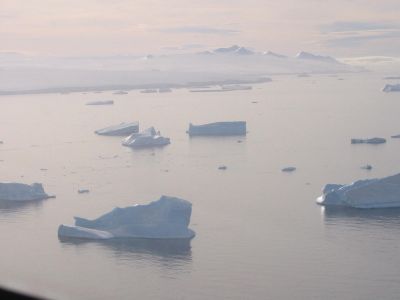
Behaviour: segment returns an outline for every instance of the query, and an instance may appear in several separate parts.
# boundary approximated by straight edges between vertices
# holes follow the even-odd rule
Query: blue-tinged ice
[[[30,185],[21,183],[0,183],[0,200],[7,201],[27,201],[42,200],[54,197],[49,195],[45,193],[43,186],[39,183],[34,183]]]
[[[162,196],[159,200],[150,203],[146,205],[138,205],[122,208],[115,208],[111,211],[94,220],[88,220],[83,218],[75,217],[75,226],[60,225],[58,231],[58,236],[63,237],[89,239],[133,238],[168,239],[190,239],[195,236],[195,232],[188,228],[192,210],[192,204],[188,201],[178,198],[166,196]]]
[[[194,125],[190,123],[189,128],[187,132],[190,136],[218,136],[241,135],[246,135],[246,121],[233,121],[231,122],[218,122],[201,125]]]
[[[356,181],[348,185],[332,184],[326,185],[323,190],[323,195],[317,199],[317,203],[326,206],[338,206],[360,208],[375,208],[400,207],[400,174],[390,176],[379,179],[369,179]]]
[[[386,84],[382,90],[384,92],[400,92],[400,84]]]

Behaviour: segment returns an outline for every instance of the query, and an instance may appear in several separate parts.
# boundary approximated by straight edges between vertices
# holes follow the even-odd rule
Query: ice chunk
[[[400,90],[400,84],[386,84],[382,90],[384,92],[399,92]]]
[[[386,139],[377,137],[373,137],[375,138],[361,139],[357,139],[355,138],[351,139],[351,143],[354,144],[379,144],[386,143]]]
[[[19,183],[0,183],[0,200],[11,201],[26,201],[41,200],[53,197],[46,194],[41,183],[34,183],[31,185]]]
[[[163,196],[158,200],[145,205],[138,205],[122,208],[116,208],[109,212],[94,220],[89,220],[82,218],[75,217],[75,226],[60,225],[58,232],[59,236],[66,237],[93,239],[128,238],[176,239],[192,239],[195,235],[194,231],[188,228],[190,221],[192,207],[191,203],[185,200],[173,197]]]
[[[359,208],[375,208],[400,207],[400,174],[394,175],[379,179],[374,179],[360,180],[347,185],[334,185],[330,184],[326,186],[323,191],[323,195],[317,199],[317,203],[323,205],[332,205]]]
[[[217,168],[220,170],[226,170],[227,168],[227,166],[223,165],[222,165]]]
[[[282,168],[281,171],[284,172],[292,172],[296,170],[296,167],[284,167],[286,168]]]
[[[88,193],[89,193],[89,189],[79,189],[78,192],[79,194]]]
[[[157,89],[146,89],[139,92],[143,93],[157,93]]]
[[[86,105],[113,105],[114,103],[114,101],[112,100],[107,100],[103,101],[97,101],[87,102]]]
[[[218,122],[201,125],[197,125],[189,124],[189,130],[186,132],[191,136],[217,136],[240,135],[246,135],[246,121],[233,121],[231,122]]]
[[[368,170],[372,170],[373,167],[371,165],[367,164],[368,165],[361,166],[361,169]]]
[[[112,94],[119,95],[124,95],[129,93],[126,91],[124,91],[120,90],[122,91],[117,91]]]
[[[124,123],[124,122],[117,125],[115,125],[100,129],[95,131],[95,133],[100,135],[115,136],[127,136],[133,133],[137,133],[139,130],[139,124],[138,122]]]
[[[398,135],[392,135],[391,138],[400,138],[400,134],[396,134]]]
[[[163,146],[169,144],[170,144],[170,139],[161,136],[160,133],[155,131],[154,127],[151,127],[139,133],[134,133],[129,136],[122,141],[122,145],[131,147],[136,148],[144,147]]]

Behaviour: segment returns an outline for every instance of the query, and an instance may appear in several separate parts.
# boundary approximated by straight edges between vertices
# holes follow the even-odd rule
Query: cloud
[[[239,33],[239,31],[231,29],[216,28],[203,26],[180,26],[182,27],[177,27],[162,29],[158,30],[161,32],[168,33],[181,33],[185,34],[189,33],[204,34],[228,35]]]
[[[335,23],[321,25],[320,28],[321,38],[324,44],[329,47],[355,47],[364,46],[371,42],[378,42],[387,43],[388,40],[395,40],[400,38],[400,24],[381,22],[333,22]],[[383,48],[385,45],[381,44]]]

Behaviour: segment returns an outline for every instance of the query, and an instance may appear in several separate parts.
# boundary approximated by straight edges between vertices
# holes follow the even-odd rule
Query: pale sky
[[[0,52],[18,52],[39,55],[70,56],[89,56],[173,53],[180,51],[192,52],[236,44],[260,51],[269,50],[289,55],[293,55],[301,50],[342,57],[373,55],[391,55],[400,56],[400,0],[394,0],[230,0],[129,0],[0,0]]]

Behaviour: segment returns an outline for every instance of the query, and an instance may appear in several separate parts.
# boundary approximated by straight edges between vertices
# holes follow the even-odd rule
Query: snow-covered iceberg
[[[352,138],[351,140],[351,144],[379,144],[386,143],[386,139],[385,138],[375,137],[373,138],[362,139],[356,138]]]
[[[155,127],[151,127],[139,133],[134,133],[129,136],[122,141],[122,145],[131,147],[135,148],[148,147],[162,146],[170,144],[170,139],[165,137],[161,136],[159,130],[158,132],[153,128]]]
[[[338,206],[360,208],[377,208],[400,207],[400,174],[394,175],[379,179],[372,179],[360,180],[347,185],[335,184],[327,184],[323,190],[323,195],[317,199],[317,203],[326,206]]]
[[[112,100],[107,100],[103,101],[97,101],[87,102],[86,105],[113,105],[114,103],[114,101]]]
[[[139,122],[135,122],[125,123],[124,122],[117,125],[114,125],[100,129],[95,131],[95,133],[99,135],[116,136],[125,136],[129,135],[133,133],[137,133],[139,130]]]
[[[190,136],[216,136],[239,135],[246,135],[246,121],[233,121],[231,122],[218,122],[200,125],[194,125],[190,123],[189,128],[187,132]]]
[[[298,59],[301,59],[317,61],[325,62],[330,63],[337,63],[339,62],[335,59],[329,56],[325,56],[317,55],[310,53],[302,51],[296,55],[297,60]]]
[[[122,208],[115,208],[111,211],[94,220],[88,220],[83,218],[75,217],[75,226],[60,225],[58,229],[58,235],[61,237],[66,237],[88,239],[136,238],[161,239],[190,239],[195,236],[195,232],[188,228],[192,210],[192,204],[188,201],[178,198],[166,196],[162,196],[159,200],[150,203],[146,205],[138,205]]]
[[[0,183],[0,200],[7,201],[27,201],[42,200],[54,197],[55,196],[50,196],[46,194],[41,183],[34,183],[30,185],[26,184],[18,183]]]
[[[400,84],[387,84],[383,87],[382,91],[385,92],[400,92]]]

